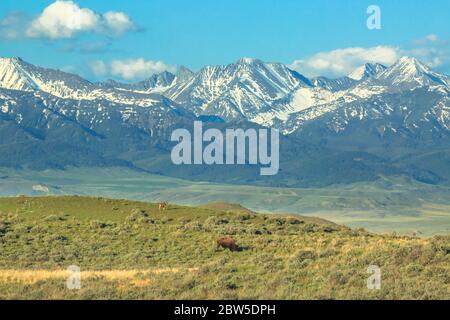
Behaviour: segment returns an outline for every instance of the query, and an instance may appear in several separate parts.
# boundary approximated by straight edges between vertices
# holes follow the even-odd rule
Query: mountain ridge
[[[34,66],[18,58],[1,58],[0,63],[0,134],[8,138],[2,148],[1,165],[41,168],[52,167],[63,168],[67,165],[107,166],[120,164],[160,174],[200,180],[292,186],[317,186],[375,179],[380,175],[406,175],[428,183],[445,183],[450,180],[450,172],[446,168],[446,149],[450,144],[450,92],[448,76],[434,71],[413,58],[404,57],[389,67],[367,64],[355,71],[352,78],[329,79],[324,77],[309,79],[279,63],[266,63],[257,59],[243,58],[229,65],[207,66],[196,72],[181,67],[176,74],[166,72],[156,74],[142,81],[128,84],[117,82],[92,83],[77,76],[63,72]],[[178,168],[170,164],[170,132],[179,127],[191,128],[196,118],[224,130],[227,126],[249,128],[273,127],[280,130],[285,136],[282,141],[280,174],[270,180],[258,177],[253,167],[231,169],[226,174],[220,173],[220,168],[207,166]],[[439,154],[442,160],[426,163],[421,154]],[[394,159],[402,159],[402,163],[396,163]]]

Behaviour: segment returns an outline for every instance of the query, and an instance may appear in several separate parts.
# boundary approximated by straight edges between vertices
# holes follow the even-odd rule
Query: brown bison
[[[168,206],[168,202],[162,202],[160,203],[159,204],[159,210],[166,210],[166,209]]]
[[[226,238],[221,238],[217,240],[217,248],[219,248],[221,247],[225,249],[229,249],[231,251],[237,251],[238,249],[238,245],[237,245],[235,240],[230,237],[224,237]]]

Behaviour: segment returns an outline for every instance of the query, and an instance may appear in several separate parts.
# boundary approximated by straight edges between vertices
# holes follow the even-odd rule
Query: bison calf
[[[237,251],[238,249],[238,247],[235,240],[229,237],[225,237],[227,238],[221,238],[218,240],[217,241],[217,248],[219,248],[221,247],[225,249],[229,249],[231,251]]]

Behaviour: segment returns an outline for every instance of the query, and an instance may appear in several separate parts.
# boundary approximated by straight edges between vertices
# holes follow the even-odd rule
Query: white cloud
[[[175,72],[176,66],[168,65],[161,61],[146,60],[142,58],[135,58],[137,59],[114,60],[109,63],[106,63],[102,61],[96,61],[90,64],[92,71],[98,76],[112,75],[127,80],[131,80],[142,79],[150,76],[153,74],[165,71]]]
[[[34,19],[27,19],[21,18],[16,14],[10,14],[0,21],[0,31],[3,37],[10,39],[25,37],[34,38],[64,39],[71,38],[82,33],[98,33],[113,36],[117,36],[129,31],[136,31],[137,28],[134,22],[124,12],[109,11],[103,14],[99,14],[88,8],[81,8],[76,2],[69,0],[58,0],[48,6]]]
[[[427,65],[432,68],[437,68],[450,63],[450,55],[448,51],[443,49],[431,47],[426,47],[428,48],[422,47],[424,48],[414,48],[408,51],[408,55],[415,57]]]
[[[388,66],[396,62],[402,55],[413,56],[432,68],[437,68],[446,71],[450,66],[450,41],[441,38],[435,34],[430,34],[422,38],[412,41],[410,46],[400,48],[392,46],[384,45],[369,48],[355,47],[338,49],[330,51],[322,52],[317,53],[304,59],[295,60],[289,67],[309,77],[321,76],[338,77],[347,75],[363,64],[369,62],[377,62]]]
[[[430,34],[420,39],[415,40],[414,43],[417,45],[439,45],[444,44],[442,45],[448,44],[448,41],[440,38],[438,35],[434,34]]]
[[[424,39],[424,40],[432,43],[439,42],[439,38],[438,36],[434,34],[429,34],[431,35],[427,35]]]
[[[24,25],[23,21],[25,21],[26,17],[23,13],[19,12],[11,12],[5,16],[0,22],[0,38],[7,39],[14,39],[19,38],[23,35],[24,31]]]
[[[93,61],[95,62],[91,62],[90,65],[91,69],[95,75],[99,76],[103,76],[107,74],[108,72],[108,67],[105,62],[101,61]]]
[[[106,12],[103,16],[104,22],[107,28],[113,32],[118,35],[122,34],[130,30],[136,30],[136,27],[132,20],[125,14],[122,12],[108,11],[110,12]]]
[[[422,61],[430,67],[435,68],[443,67],[444,69],[450,65],[450,52],[449,41],[441,38],[434,34],[430,34],[423,38],[414,41],[414,46],[407,50],[408,54],[417,58]]]
[[[392,65],[402,54],[402,50],[396,47],[384,46],[376,46],[378,47],[366,48],[357,47],[338,49],[326,52],[321,52],[302,60],[295,60],[290,67],[310,77],[322,75],[336,77],[346,75],[350,73],[363,64],[368,62],[379,63],[386,65]]]

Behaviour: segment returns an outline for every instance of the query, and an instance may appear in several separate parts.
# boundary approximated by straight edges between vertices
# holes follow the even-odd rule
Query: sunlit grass
[[[202,207],[169,206],[168,210],[159,211],[157,204],[100,198],[70,197],[16,197],[0,199],[0,298],[80,299],[309,299],[449,299],[450,267],[450,236],[426,237],[399,236],[392,234],[377,235],[363,230],[353,230],[318,218],[287,215],[272,215],[258,214],[237,205],[218,203]],[[368,265],[378,265],[382,271],[382,286],[380,290],[368,290],[366,286]],[[81,290],[69,290],[66,286],[69,265],[79,266],[81,270]],[[216,248],[216,239],[227,235],[232,236],[242,248],[238,253]]]

